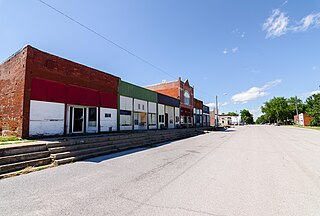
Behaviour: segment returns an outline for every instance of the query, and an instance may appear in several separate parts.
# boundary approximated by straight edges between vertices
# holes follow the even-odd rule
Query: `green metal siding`
[[[147,89],[128,83],[124,81],[120,80],[119,83],[119,95],[125,96],[133,98],[157,103],[157,93]]]

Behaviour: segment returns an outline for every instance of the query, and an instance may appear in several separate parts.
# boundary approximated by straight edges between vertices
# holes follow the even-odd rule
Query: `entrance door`
[[[94,133],[98,132],[98,129],[97,108],[91,108],[91,107],[87,109],[88,111],[87,119],[88,119],[87,131],[86,132],[90,133]]]
[[[168,128],[169,122],[168,124],[169,118],[168,117],[168,113],[165,113],[165,127]]]
[[[73,125],[72,123],[73,128],[72,132],[75,133],[83,133],[84,131],[84,108],[78,108],[74,107],[73,112]]]

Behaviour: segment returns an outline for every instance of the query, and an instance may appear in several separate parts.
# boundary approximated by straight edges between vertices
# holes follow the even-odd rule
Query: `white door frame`
[[[83,108],[87,108],[86,111],[87,112],[86,115],[87,116],[86,123],[86,127],[87,131],[85,132],[90,133],[97,133],[98,131],[98,124],[99,126],[98,119],[98,107],[85,107]],[[89,127],[89,110],[90,108],[94,108],[96,111],[96,126],[94,127]],[[91,130],[94,128],[96,130]]]
[[[84,120],[85,122],[84,115],[84,108],[86,107],[79,106],[75,106],[71,105],[73,106],[69,106],[73,108],[72,117],[72,133],[76,134],[77,133],[84,133]],[[78,109],[82,109],[82,114],[83,118],[82,125],[82,131],[76,131],[75,133],[74,128],[74,118],[75,108]]]

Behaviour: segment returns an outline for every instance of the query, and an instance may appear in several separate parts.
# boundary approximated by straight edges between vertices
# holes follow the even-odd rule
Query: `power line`
[[[164,70],[145,59],[136,54],[129,50],[118,44],[112,40],[94,30],[86,25],[83,24],[65,13],[51,5],[46,2],[42,0],[38,0],[39,2],[55,11],[60,14],[66,18],[79,25],[85,29],[91,32],[99,37],[115,46],[134,57],[143,62],[147,64],[157,70],[165,74],[174,79],[176,79],[177,78]],[[197,91],[207,95],[210,96],[208,94],[198,89]]]
[[[124,51],[136,58],[152,67],[157,70],[175,79],[177,78],[175,77],[159,67],[153,64],[145,59],[130,51],[122,46],[118,44],[112,40],[101,34],[89,27],[81,23],[75,19],[56,8],[42,0],[37,0],[46,6],[50,8],[58,13],[62,15],[68,19],[84,28],[101,38],[106,41],[110,43]]]

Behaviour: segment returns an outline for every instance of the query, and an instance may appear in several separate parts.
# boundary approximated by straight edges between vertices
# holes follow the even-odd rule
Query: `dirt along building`
[[[193,105],[194,97],[194,90],[193,86],[190,85],[188,80],[182,81],[180,76],[177,80],[169,82],[163,82],[158,84],[147,86],[146,87],[146,88],[171,97],[178,99],[180,102],[180,126],[183,127],[193,127],[194,125],[194,118],[193,113],[194,103]]]

